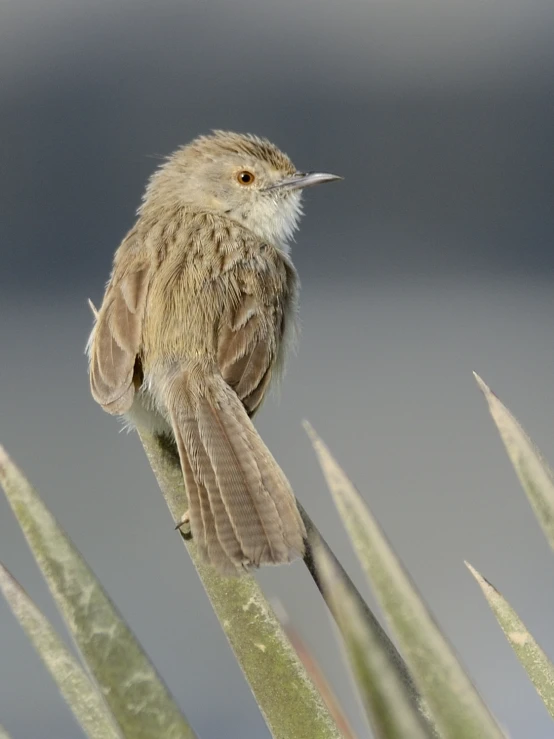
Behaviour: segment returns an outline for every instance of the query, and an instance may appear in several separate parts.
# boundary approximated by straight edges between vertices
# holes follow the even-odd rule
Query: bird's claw
[[[187,509],[175,527],[176,530],[180,530],[180,532],[184,535],[190,534],[190,519],[189,510]]]

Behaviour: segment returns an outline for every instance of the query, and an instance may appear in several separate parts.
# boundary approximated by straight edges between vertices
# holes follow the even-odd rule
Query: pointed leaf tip
[[[492,592],[498,593],[495,587],[483,576],[468,562],[464,560],[464,563],[469,571],[473,576],[484,592],[490,589]]]
[[[496,394],[490,388],[480,376],[480,375],[473,371],[473,376],[476,381],[479,388],[482,392],[487,400],[493,398],[497,398]]]
[[[318,441],[318,437],[311,423],[307,419],[303,419],[302,424],[303,427],[311,441],[313,445]]]
[[[467,568],[474,577],[479,581],[481,577],[477,570],[466,560],[464,560],[464,563]]]
[[[509,643],[534,686],[550,714],[554,719],[554,666],[513,608],[497,589],[470,565],[466,563],[470,571],[478,582],[487,602]]]
[[[472,373],[478,385],[483,392],[484,392],[489,388],[477,372],[473,371]]]
[[[554,550],[554,476],[548,465],[525,431],[515,417],[496,395],[479,379],[491,416],[497,428],[511,462],[536,516],[550,545]]]

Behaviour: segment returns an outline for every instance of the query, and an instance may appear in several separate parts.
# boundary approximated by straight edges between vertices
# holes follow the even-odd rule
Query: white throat
[[[286,254],[290,253],[290,242],[298,226],[300,218],[303,214],[301,202],[301,191],[289,193],[285,198],[277,196],[270,198],[265,197],[257,201],[255,205],[247,216],[241,219],[249,229],[262,239],[278,248]]]

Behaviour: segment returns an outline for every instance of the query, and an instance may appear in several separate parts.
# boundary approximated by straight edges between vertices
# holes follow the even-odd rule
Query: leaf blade
[[[291,622],[287,613],[280,601],[274,601],[273,606],[288,639],[295,650],[315,686],[322,697],[330,713],[333,717],[341,733],[342,739],[357,739],[346,715],[335,692],[327,680],[325,675],[315,656]]]
[[[308,736],[312,739],[342,739],[334,720],[286,636],[278,620],[253,577],[245,574],[238,578],[224,578],[201,560],[193,540],[182,537],[223,630],[256,700],[272,736],[276,739]],[[178,522],[188,506],[181,469],[173,446],[139,428],[139,434],[148,459],[174,520]]]
[[[379,526],[356,489],[309,424],[305,424],[336,506],[348,532],[357,555],[394,632],[417,687],[428,705],[439,732],[446,739],[504,739],[502,732],[459,663],[451,647],[440,631]]]
[[[538,644],[516,612],[498,590],[471,565],[466,561],[467,567],[479,585],[497,621],[521,664],[537,691],[549,713],[554,719],[554,665]]]
[[[121,735],[115,726],[106,705],[97,688],[90,680],[82,668],[47,620],[8,570],[0,562],[0,589],[16,618],[27,635],[50,673],[77,720],[90,739],[121,739]]]
[[[369,622],[369,628],[378,635],[380,643],[387,652],[390,659],[395,665],[398,676],[406,686],[412,696],[414,704],[421,706],[421,698],[414,686],[412,678],[402,657],[375,616],[338,560],[324,538],[300,503],[297,503],[305,525],[307,534],[306,549],[304,561],[317,587],[328,606],[327,596],[321,581],[319,570],[316,566],[313,552],[321,547],[332,561],[335,568],[340,571],[341,576],[347,585],[351,594],[357,601],[359,608],[363,611],[365,620]]]
[[[499,432],[511,462],[546,538],[550,546],[554,551],[554,476],[537,448],[516,419],[476,372],[474,376],[487,402],[490,413]]]
[[[411,692],[398,673],[396,667],[380,637],[380,633],[371,626],[358,602],[341,573],[325,549],[320,546],[315,549],[315,558],[331,610],[341,633],[346,654],[375,739],[432,739],[434,734],[415,706]]]
[[[179,710],[136,639],[118,613],[91,570],[25,477],[0,446],[0,482],[59,609],[66,622],[122,733],[135,739],[148,739],[153,736],[163,736],[169,739],[194,739],[195,734]]]

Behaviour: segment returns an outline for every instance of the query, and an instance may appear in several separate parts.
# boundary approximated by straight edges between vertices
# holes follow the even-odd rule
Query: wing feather
[[[218,353],[218,364],[222,377],[235,391],[245,407],[249,415],[253,415],[258,408],[270,383],[273,365],[277,357],[283,333],[284,299],[282,304],[277,295],[271,303],[265,303],[251,295],[243,295],[234,317],[223,322],[219,332]]]
[[[107,290],[90,342],[90,379],[92,395],[105,410],[113,414],[124,414],[131,406],[135,390],[134,381],[135,368],[140,349],[143,322],[149,283],[149,270],[142,266],[125,273],[120,279],[115,273]]]

